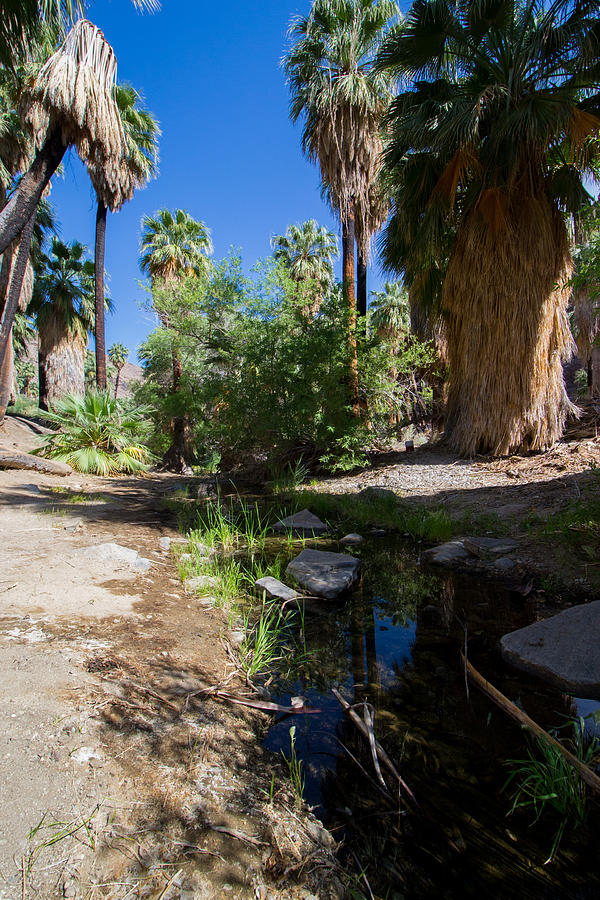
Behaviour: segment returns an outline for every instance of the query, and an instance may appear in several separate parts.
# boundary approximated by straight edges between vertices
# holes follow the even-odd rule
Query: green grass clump
[[[557,825],[550,853],[545,863],[550,863],[557,851],[567,826],[578,827],[584,823],[587,815],[587,788],[579,774],[566,760],[559,750],[544,740],[537,738],[534,748],[528,749],[528,759],[509,760],[508,765],[514,767],[504,786],[504,790],[513,784],[511,815],[519,809],[531,809],[534,814],[534,824],[545,814],[552,813]],[[595,768],[600,754],[600,741],[597,736],[586,738],[584,718],[580,717],[572,722],[573,735],[570,749],[583,764]]]

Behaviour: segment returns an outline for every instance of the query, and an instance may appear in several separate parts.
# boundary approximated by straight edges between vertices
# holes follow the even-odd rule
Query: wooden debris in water
[[[560,742],[547,732],[482,676],[461,652],[462,659],[469,677],[473,683],[495,703],[500,708],[527,730],[531,732],[537,737],[550,745],[559,752],[564,758],[579,774],[582,779],[596,794],[600,795],[600,778],[587,766],[563,746]]]

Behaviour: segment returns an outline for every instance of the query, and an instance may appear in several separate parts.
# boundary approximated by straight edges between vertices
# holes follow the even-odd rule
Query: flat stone
[[[494,566],[497,570],[506,572],[512,570],[516,564],[514,560],[508,557],[501,557],[495,561]]]
[[[164,537],[160,537],[158,541],[159,549],[163,551],[169,551],[170,547],[171,541],[170,537],[166,536],[162,536]]]
[[[305,549],[293,560],[289,564],[286,571],[304,588],[313,595],[327,599],[333,599],[352,588],[358,580],[360,569],[360,560],[350,555],[309,549]]]
[[[138,558],[132,563],[132,567],[138,570],[143,572],[147,572],[150,568],[152,563],[149,559],[142,557],[138,555]]]
[[[268,599],[276,599],[286,601],[293,601],[301,598],[301,594],[270,575],[257,580],[255,584],[255,588],[259,594],[265,593]]]
[[[503,556],[516,550],[518,546],[516,542],[512,540],[504,538],[478,537],[467,537],[463,539],[464,546],[471,554],[482,557],[488,554],[492,555]]]
[[[364,542],[364,538],[360,534],[354,533],[350,533],[341,538],[340,543],[350,546],[362,544]]]
[[[213,589],[218,586],[218,578],[208,575],[200,575],[189,578],[185,580],[185,588],[187,592],[191,592],[199,590]]]
[[[273,530],[278,533],[285,533],[291,531],[294,535],[305,536],[318,536],[327,533],[328,527],[315,515],[307,509],[304,509],[299,512],[291,516],[285,518],[279,521],[273,526]]]
[[[450,566],[463,561],[469,558],[469,551],[466,549],[462,540],[453,540],[429,549],[423,553],[423,559],[431,563],[439,565]]]
[[[139,557],[138,551],[112,542],[107,542],[100,544],[83,548],[79,551],[85,556],[105,561],[123,562],[129,565],[133,565]]]
[[[357,497],[360,501],[373,503],[379,501],[385,501],[391,504],[397,504],[399,499],[396,493],[392,490],[376,486],[370,486],[363,489],[358,493]]]
[[[600,699],[600,654],[598,650],[600,639],[600,600],[588,604],[578,605],[556,615],[505,635],[501,640],[500,645],[503,658],[516,667],[546,680],[562,690],[571,692],[580,697]]]

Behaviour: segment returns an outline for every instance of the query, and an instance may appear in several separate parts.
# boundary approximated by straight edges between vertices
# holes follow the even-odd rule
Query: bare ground
[[[0,735],[0,900],[67,897],[82,898],[298,898],[343,896],[343,889],[327,841],[295,807],[278,760],[262,751],[259,740],[269,720],[263,713],[224,705],[201,691],[221,682],[240,692],[244,689],[227,649],[228,617],[208,601],[185,593],[170,556],[159,551],[159,536],[177,536],[161,498],[170,478],[126,479],[67,477],[0,471],[0,700],[5,726]],[[543,518],[598,490],[591,467],[600,465],[600,444],[590,430],[572,436],[549,453],[500,461],[463,461],[437,448],[382,457],[366,472],[322,481],[315,488],[330,493],[354,493],[369,485],[388,488],[416,506],[443,505],[452,515],[491,514],[521,536],[523,567],[580,579],[591,590],[599,574],[529,535],[524,524],[533,513]],[[147,573],[91,558],[82,550],[108,540],[131,547],[153,563]],[[37,438],[25,424],[9,420],[0,430],[0,446],[30,450]]]

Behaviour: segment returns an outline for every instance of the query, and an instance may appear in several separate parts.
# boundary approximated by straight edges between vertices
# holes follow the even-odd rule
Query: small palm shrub
[[[84,396],[71,395],[55,402],[53,411],[45,413],[46,418],[59,429],[47,437],[44,443],[37,451],[40,455],[68,463],[77,471],[105,476],[123,473],[138,473],[146,469],[154,458],[144,443],[148,430],[147,418],[148,412],[143,406],[135,408],[110,396],[107,391],[89,393]]]

